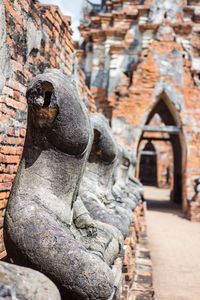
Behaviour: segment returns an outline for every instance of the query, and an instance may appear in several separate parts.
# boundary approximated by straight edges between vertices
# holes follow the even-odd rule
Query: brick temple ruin
[[[0,0],[0,164],[0,258],[25,266],[41,271],[51,279],[58,287],[63,299],[138,299],[136,297],[153,297],[151,277],[152,271],[143,216],[142,189],[137,177],[145,184],[170,187],[172,201],[182,205],[183,212],[192,221],[200,221],[199,175],[200,157],[200,133],[199,129],[200,103],[200,6],[199,0],[102,0],[99,5],[83,0],[79,30],[81,35],[79,43],[71,39],[70,16],[63,16],[58,7],[30,0]],[[59,293],[49,281],[39,276],[35,288],[43,281],[48,288],[40,293],[47,299],[60,299]],[[60,246],[63,242],[67,245],[74,244],[73,260],[78,262],[77,271]],[[62,200],[65,196],[65,190],[62,186],[66,187],[69,200],[68,206],[51,204],[50,199]],[[60,261],[67,260],[70,277],[60,276],[62,270]],[[19,291],[12,288],[12,280],[6,283],[7,296],[15,296]],[[90,271],[92,260],[97,267],[95,276]],[[87,227],[82,227],[82,212],[87,218]],[[32,234],[41,230],[41,242]],[[52,254],[57,245],[62,257]],[[37,176],[37,163],[41,168],[41,181]],[[10,274],[20,272],[15,265]],[[4,267],[0,266],[0,273],[5,275]],[[94,291],[89,285],[94,278]],[[42,203],[46,187],[47,199]],[[83,270],[83,277],[79,277],[78,270]],[[42,215],[33,214],[38,208]],[[48,232],[41,228],[51,226]],[[53,244],[48,238],[54,235]],[[27,127],[28,109],[30,118]],[[65,181],[64,171],[69,177]],[[96,196],[94,201],[89,192]],[[60,167],[53,168],[53,162]],[[100,198],[103,203],[96,204]],[[88,274],[84,268],[88,265]],[[121,216],[125,222],[120,223]],[[85,240],[85,230],[88,236]],[[22,276],[27,276],[25,270]],[[124,173],[127,168],[126,179]]]
[[[169,158],[173,156],[173,166],[169,160],[163,162],[159,156],[157,165],[169,166],[173,172],[171,176],[172,186],[171,198],[174,202],[181,203],[183,210],[191,220],[200,221],[199,199],[194,190],[195,182],[199,176],[200,153],[198,143],[199,137],[198,114],[199,110],[200,62],[199,56],[200,46],[200,2],[193,0],[159,1],[155,0],[137,1],[116,1],[104,1],[98,6],[89,4],[85,0],[80,28],[80,32],[82,37],[79,52],[81,63],[86,75],[86,81],[94,98],[97,110],[103,113],[110,119],[113,132],[121,138],[140,155],[140,150],[144,149],[146,144],[150,141],[158,147],[157,155],[163,152],[163,147],[167,149],[172,153]],[[158,166],[156,183],[162,182],[162,172]]]

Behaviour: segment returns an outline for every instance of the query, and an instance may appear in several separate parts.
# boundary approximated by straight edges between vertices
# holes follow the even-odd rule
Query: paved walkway
[[[165,189],[159,189],[152,187],[145,187],[145,199],[148,199],[147,222],[147,229],[149,237],[153,269],[153,281],[156,300],[200,300],[200,223],[193,223],[184,218],[184,216],[181,212],[180,207],[169,201],[169,191]]]

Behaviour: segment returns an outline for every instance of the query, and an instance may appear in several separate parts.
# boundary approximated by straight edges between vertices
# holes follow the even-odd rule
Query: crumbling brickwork
[[[142,137],[145,133],[144,126],[149,124],[155,113],[158,113],[166,126],[173,126],[174,132],[169,134],[174,156],[173,201],[182,203],[183,211],[193,220],[199,220],[200,203],[197,196],[195,199],[194,184],[195,179],[199,178],[200,155],[199,146],[199,107],[200,91],[199,76],[200,72],[199,49],[199,13],[200,5],[199,1],[169,0],[148,0],[144,1],[134,0],[115,1],[105,1],[98,9],[85,9],[84,12],[88,22],[82,22],[80,29],[84,42],[81,46],[85,58],[82,63],[84,67],[88,83],[97,103],[97,109],[101,111],[111,119],[113,131],[137,152],[138,146]]]
[[[85,86],[85,76],[83,72],[78,66],[78,61],[71,36],[70,17],[63,16],[58,7],[40,4],[39,2],[35,3],[31,0],[21,0],[17,1],[5,0],[0,0],[0,14],[1,18],[0,31],[1,42],[0,53],[0,141],[0,163],[1,167],[0,172],[0,247],[1,258],[5,255],[4,246],[2,242],[3,226],[3,220],[8,199],[12,183],[15,177],[23,150],[24,140],[26,133],[27,107],[25,94],[28,82],[37,74],[42,72],[47,68],[57,68],[62,70],[66,74],[74,78],[74,83],[78,88],[81,97],[91,111],[95,111],[95,106],[88,88]]]

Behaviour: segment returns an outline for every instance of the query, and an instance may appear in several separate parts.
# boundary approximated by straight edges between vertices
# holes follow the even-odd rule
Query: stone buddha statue
[[[129,208],[114,204],[115,198],[112,193],[113,175],[114,170],[118,162],[118,146],[109,126],[108,122],[105,117],[97,113],[89,115],[90,117],[94,133],[94,138],[92,147],[83,178],[80,187],[80,196],[88,211],[94,219],[114,226],[120,230],[124,237],[128,234],[132,215],[132,212]]]
[[[69,78],[58,71],[50,70],[45,73],[37,76],[32,80],[27,90],[28,112],[27,134],[22,158],[9,200],[5,218],[5,242],[8,255],[16,264],[27,266],[42,272],[56,283],[63,299],[104,299],[108,299],[113,292],[114,282],[112,271],[104,261],[104,253],[106,253],[107,261],[112,261],[119,251],[119,240],[114,236],[118,234],[114,228],[112,234],[106,233],[104,229],[100,230],[89,215],[87,224],[81,221],[81,214],[87,215],[87,211],[77,197],[81,179],[84,172],[91,146],[92,138],[90,122],[85,106],[80,100],[75,87]],[[82,236],[85,231],[86,237]]]

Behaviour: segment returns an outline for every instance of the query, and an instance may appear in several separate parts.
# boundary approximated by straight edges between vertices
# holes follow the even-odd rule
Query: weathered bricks
[[[144,213],[144,208],[142,204],[135,209],[133,216],[133,220],[132,224],[130,228],[130,232],[129,236],[125,240],[125,244],[123,253],[122,266],[122,279],[121,290],[117,300],[120,300],[153,299],[152,267],[148,240],[146,230],[146,223]],[[146,298],[141,298],[145,296]]]

